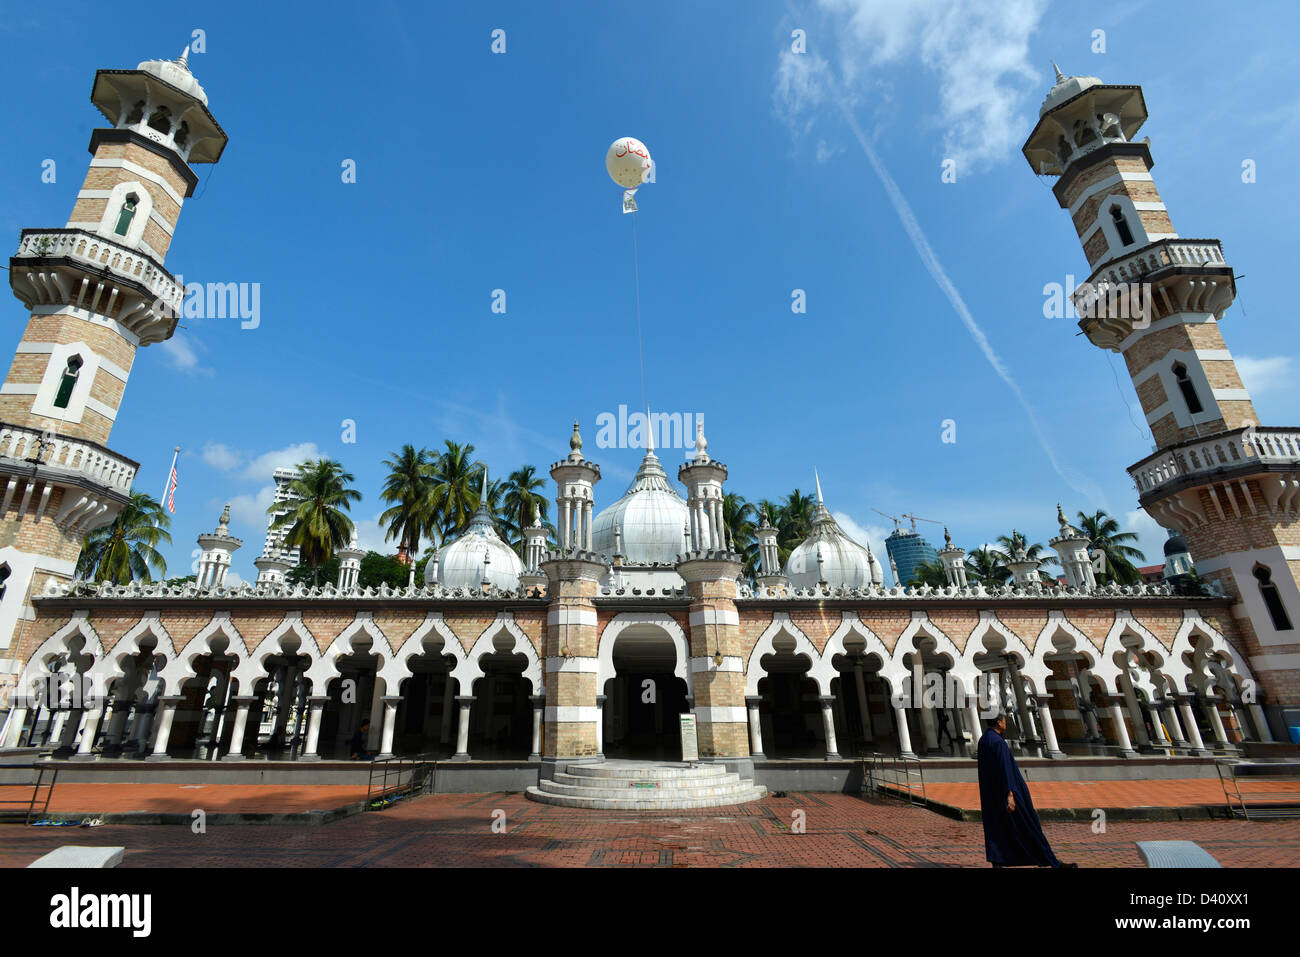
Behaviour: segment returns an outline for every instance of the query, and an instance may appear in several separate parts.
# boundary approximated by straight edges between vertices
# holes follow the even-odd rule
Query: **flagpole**
[[[181,447],[175,446],[173,460],[166,476],[163,493],[159,503],[160,507],[158,515],[161,517],[162,510],[166,507],[167,496],[171,486],[171,477],[174,471],[180,448]],[[155,519],[155,529],[159,524],[159,518]]]

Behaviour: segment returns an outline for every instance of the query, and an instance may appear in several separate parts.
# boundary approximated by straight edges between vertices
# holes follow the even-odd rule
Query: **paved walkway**
[[[183,826],[112,825],[91,829],[0,826],[0,866],[21,867],[62,843],[126,846],[125,867],[598,866],[631,867],[784,867],[985,866],[981,824],[956,821],[894,799],[833,794],[791,794],[731,808],[643,813],[590,811],[535,804],[518,795],[430,795],[324,825],[214,825],[200,835]],[[1110,823],[1100,835],[1086,822],[1047,822],[1044,829],[1060,858],[1084,866],[1143,866],[1134,843],[1139,840],[1194,840],[1226,866],[1300,866],[1300,821],[1249,822],[1233,820]]]
[[[1094,808],[1192,808],[1211,806],[1226,807],[1223,787],[1217,777],[1208,779],[1161,779],[1093,781],[1029,781],[1029,788],[1035,807],[1041,809],[1074,808],[1088,810]],[[973,782],[926,782],[926,798],[967,810],[980,810],[979,785]],[[1300,802],[1300,778],[1295,781],[1252,781],[1248,784],[1250,791],[1276,793],[1278,802]]]
[[[48,809],[50,813],[117,813],[138,811],[188,814],[197,807],[208,813],[299,813],[314,810],[331,810],[364,800],[368,792],[366,786],[312,785],[233,785],[217,784],[191,785],[131,783],[58,783],[54,789]]]

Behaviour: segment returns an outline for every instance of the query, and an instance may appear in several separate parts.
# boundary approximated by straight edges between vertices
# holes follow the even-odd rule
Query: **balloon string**
[[[639,259],[636,224],[637,216],[635,211],[631,213],[633,229],[634,261],[634,291],[635,297],[638,347],[640,367],[642,400],[641,408],[649,410],[646,399],[644,356],[642,333],[641,311],[639,295]]]

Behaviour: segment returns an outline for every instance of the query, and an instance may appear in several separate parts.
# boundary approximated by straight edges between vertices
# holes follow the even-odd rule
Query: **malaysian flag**
[[[175,514],[175,504],[174,497],[178,484],[178,475],[174,462],[173,464],[168,481],[167,490],[165,496],[167,509],[170,513]]]

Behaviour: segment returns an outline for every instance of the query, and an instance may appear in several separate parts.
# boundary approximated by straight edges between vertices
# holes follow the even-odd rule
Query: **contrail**
[[[1097,499],[1097,489],[1082,489],[1065,471],[1048,440],[1034,409],[976,321],[930,245],[911,207],[888,171],[884,166],[842,96],[832,92],[836,103],[874,169],[911,241],[927,270],[947,298],[988,362],[997,374],[1011,390],[1027,416],[1038,441],[1056,473],[1074,492],[1093,500]]]

